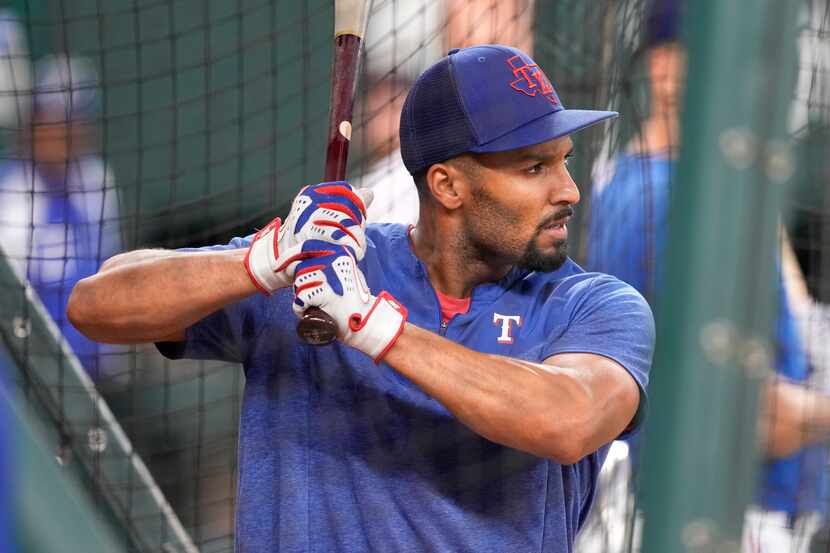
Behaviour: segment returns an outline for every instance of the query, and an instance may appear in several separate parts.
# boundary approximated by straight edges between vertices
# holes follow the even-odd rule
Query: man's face
[[[71,126],[63,123],[37,123],[32,130],[33,139],[32,137],[33,156],[35,160],[39,162],[56,163],[64,163],[69,158]]]
[[[31,150],[32,158],[37,162],[43,164],[47,169],[52,168],[58,170],[70,160],[88,149],[91,143],[92,133],[92,128],[88,122],[80,120],[65,120],[62,113],[54,114],[46,113],[44,114],[35,114],[30,130],[30,134],[23,137],[23,148]]]
[[[685,81],[686,63],[686,51],[680,43],[670,42],[653,47],[649,52],[648,67],[652,99],[652,104],[661,112],[670,111],[675,112],[679,110]]]
[[[471,200],[465,214],[468,243],[485,259],[541,271],[551,271],[561,267],[567,256],[567,222],[573,213],[572,206],[581,199],[578,189],[567,168],[567,159],[573,148],[571,138],[563,137],[542,144],[506,152],[465,156],[459,161],[472,166],[465,172],[470,180]]]

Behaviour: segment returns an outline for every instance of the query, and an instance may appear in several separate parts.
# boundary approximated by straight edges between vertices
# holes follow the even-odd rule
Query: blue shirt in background
[[[571,553],[576,533],[587,516],[608,445],[568,467],[494,443],[470,431],[439,403],[385,364],[375,365],[366,355],[339,343],[313,348],[297,340],[291,290],[283,289],[269,297],[257,295],[228,306],[187,329],[186,342],[158,344],[166,356],[241,362],[247,376],[241,415],[236,540],[240,553],[273,551],[348,552],[411,551],[496,552],[543,551],[553,553]],[[623,366],[645,391],[655,335],[650,308],[637,291],[611,276],[586,273],[570,260],[554,273],[538,273],[515,269],[500,281],[475,287],[469,312],[451,319],[445,337],[476,350],[539,362],[561,352],[588,352],[607,356]],[[440,334],[440,307],[424,266],[413,254],[404,225],[368,225],[368,250],[361,264],[373,293],[386,289],[408,308],[411,323]],[[497,316],[517,317],[506,336]],[[247,248],[250,237],[214,249]]]
[[[67,161],[65,175],[53,176],[29,159],[7,159],[0,163],[0,247],[20,278],[27,280],[37,292],[45,307],[92,378],[98,379],[100,354],[108,348],[83,336],[69,321],[66,315],[66,306],[73,287],[79,280],[95,273],[103,261],[118,251],[121,247],[117,196],[112,177],[99,155],[86,155]]]
[[[596,183],[591,200],[588,261],[588,269],[613,275],[632,285],[652,302],[661,284],[668,224],[667,220],[674,162],[666,155],[647,156],[624,153],[616,158],[609,179]],[[826,512],[827,486],[826,467],[827,453],[824,447],[809,447],[788,458],[765,463],[757,500],[763,508],[791,513]],[[809,374],[808,362],[781,283],[778,290],[778,300],[776,372],[796,382],[805,382]]]

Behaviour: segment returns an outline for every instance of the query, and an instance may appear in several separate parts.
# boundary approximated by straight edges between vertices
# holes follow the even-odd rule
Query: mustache
[[[555,224],[562,219],[573,216],[575,212],[572,206],[568,206],[557,211],[553,215],[546,219],[540,224],[538,228],[541,229]]]

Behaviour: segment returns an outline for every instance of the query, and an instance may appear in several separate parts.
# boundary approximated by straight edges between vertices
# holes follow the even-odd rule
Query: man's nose
[[[560,173],[557,174],[552,186],[551,203],[555,205],[563,203],[574,205],[580,201],[581,196],[577,185],[571,176],[567,168],[563,166]]]

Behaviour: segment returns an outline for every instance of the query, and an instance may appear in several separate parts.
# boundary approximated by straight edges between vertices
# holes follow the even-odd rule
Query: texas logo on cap
[[[515,90],[529,96],[533,97],[540,94],[553,104],[557,105],[559,101],[555,94],[554,89],[550,81],[536,63],[529,64],[519,55],[515,55],[506,60],[508,64],[511,68],[516,79],[510,83],[511,87]]]
[[[485,44],[449,51],[448,55],[435,63],[418,78],[408,94],[401,112],[400,129],[401,156],[408,171],[413,175],[428,169],[430,165],[444,161],[463,153],[487,153],[514,150],[559,138],[618,115],[612,111],[566,109],[548,77],[527,53],[509,46],[494,44]]]

